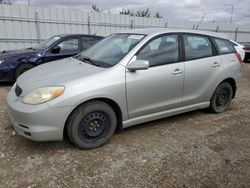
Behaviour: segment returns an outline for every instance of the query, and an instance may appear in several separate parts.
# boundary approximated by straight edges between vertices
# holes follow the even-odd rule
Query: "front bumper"
[[[11,81],[10,82],[14,81],[14,69],[8,69],[0,68],[0,82],[7,82]]]
[[[12,88],[9,93],[7,97],[8,110],[10,118],[14,128],[18,135],[20,135],[31,140],[38,141],[58,141],[63,139],[64,126],[68,116],[73,109],[73,107],[64,107],[56,108],[46,103],[41,104],[37,105],[28,105],[21,102],[22,97],[16,97],[14,90],[14,88]]]

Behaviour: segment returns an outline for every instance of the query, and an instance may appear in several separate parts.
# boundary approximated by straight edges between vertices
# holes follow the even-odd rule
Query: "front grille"
[[[18,98],[22,93],[22,90],[17,84],[15,88],[15,93]]]

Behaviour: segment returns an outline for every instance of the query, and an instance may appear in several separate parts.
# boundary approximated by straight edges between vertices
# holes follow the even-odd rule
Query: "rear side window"
[[[215,38],[214,40],[218,48],[218,50],[220,54],[235,53],[235,49],[231,42],[229,41],[228,40]]]
[[[239,45],[231,41],[228,41],[232,44],[231,45],[235,47]]]
[[[185,59],[188,60],[196,59],[200,58],[209,57],[213,55],[212,46],[208,38],[204,36],[192,35],[183,35],[185,52]]]
[[[82,43],[82,49],[84,50],[90,47],[96,43],[101,40],[101,39],[94,37],[83,36],[82,38],[81,36],[82,41],[81,39]]]

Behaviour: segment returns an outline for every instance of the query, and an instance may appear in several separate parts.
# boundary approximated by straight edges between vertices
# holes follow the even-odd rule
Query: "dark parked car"
[[[245,53],[245,57],[244,62],[246,62],[250,60],[250,43],[244,44],[245,48],[244,47]]]
[[[104,37],[92,35],[70,34],[64,35],[57,35],[50,38],[40,43],[36,46],[32,48],[23,49],[19,50],[5,51],[0,52],[0,81],[15,81],[17,77],[26,71],[38,65],[48,62],[72,56],[77,54],[96,43]]]

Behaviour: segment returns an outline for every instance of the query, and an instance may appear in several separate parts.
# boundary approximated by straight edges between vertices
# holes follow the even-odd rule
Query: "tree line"
[[[129,9],[124,9],[121,11],[119,11],[120,14],[133,16],[142,17],[151,17],[151,14],[149,8],[145,9],[140,9],[136,11],[133,11]],[[94,10],[96,12],[101,12],[101,10],[94,4],[92,4],[92,10]],[[161,16],[159,11],[157,11],[153,16],[153,17],[158,18],[162,18],[162,16]]]
[[[141,17],[151,17],[151,14],[149,8],[145,9],[140,9],[136,11],[133,11],[129,9],[124,9],[121,11],[118,12],[123,15],[127,15]],[[90,5],[92,6],[92,10],[94,10],[96,12],[101,12],[101,11],[98,6],[94,4]],[[0,0],[0,4],[5,4],[12,5],[12,2],[9,0]],[[158,18],[162,18],[162,16],[161,16],[159,11],[157,11],[153,16],[153,17]]]

